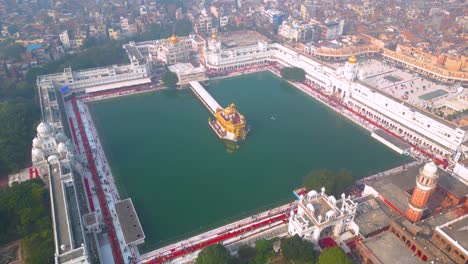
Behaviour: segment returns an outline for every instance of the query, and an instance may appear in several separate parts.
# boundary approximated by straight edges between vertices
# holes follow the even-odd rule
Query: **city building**
[[[187,37],[177,37],[174,35],[170,37],[171,38],[152,41],[138,42],[139,43],[131,42],[123,46],[128,50],[138,50],[134,53],[140,55],[136,56],[143,58],[150,62],[153,61],[160,61],[169,65],[181,62],[188,62],[197,57],[199,52],[201,51],[205,41],[197,35],[191,35]],[[130,48],[134,46],[134,49]]]
[[[466,85],[468,77],[468,74],[463,69],[467,68],[468,60],[466,56],[454,54],[441,54],[437,56],[421,50],[421,49],[414,47],[408,47],[401,44],[398,44],[395,50],[389,49],[384,49],[383,56],[389,61],[430,77],[431,78],[445,82],[459,82]]]
[[[320,23],[316,21],[306,22],[308,23],[302,23],[296,20],[286,20],[278,27],[278,35],[290,41],[306,43],[309,42],[314,41],[314,42],[319,40],[321,36],[320,30]]]
[[[202,66],[194,67],[192,64],[188,63],[177,63],[172,65],[168,66],[169,71],[173,72],[173,73],[177,74],[178,78],[178,83],[176,84],[181,85],[186,84],[192,81],[201,81],[206,80],[205,68]]]
[[[318,10],[318,6],[311,1],[310,0],[306,0],[303,4],[302,2],[300,9],[301,15],[302,20],[307,21],[308,21],[315,18]]]
[[[358,208],[355,220],[359,228],[362,239],[358,240],[355,246],[357,252],[361,257],[363,263],[465,263],[467,255],[468,235],[466,224],[468,205],[466,198],[468,188],[466,184],[443,171],[439,171],[434,162],[424,164],[415,163],[398,171],[388,172],[363,181],[364,186],[363,197],[358,199],[359,206],[364,203],[365,207]]]
[[[341,240],[340,238],[344,233],[348,231],[358,235],[358,229],[355,223],[353,222],[356,209],[358,205],[343,193],[338,201],[334,196],[330,196],[325,193],[323,186],[319,194],[316,190],[311,190],[305,195],[301,193],[295,203],[297,206],[297,213],[291,211],[288,227],[288,232],[290,236],[298,235],[306,239],[311,241],[317,245],[320,239],[333,236],[337,240]]]
[[[123,17],[120,17],[120,27],[122,32],[124,33],[129,32],[130,28],[128,19]]]
[[[58,73],[47,75],[38,76],[36,83],[41,93],[44,89],[44,92],[59,91],[66,96],[73,94],[80,94],[135,85],[150,83],[150,79],[149,64],[138,65],[130,64],[128,65],[119,65],[76,71],[72,71],[72,68],[65,68],[63,73]],[[54,101],[52,102],[48,102],[53,109],[53,116],[54,118],[51,124],[59,123],[58,114],[58,103]]]
[[[279,27],[288,16],[287,14],[278,10],[274,9],[269,9],[265,10],[261,10],[261,12],[257,12],[255,16],[255,24],[257,28],[258,29],[263,33],[272,36],[277,34],[278,33],[278,29]]]
[[[206,9],[202,9],[204,10],[201,10],[200,15],[194,19],[194,29],[197,34],[212,35],[210,34],[215,33],[217,32],[213,32],[213,21],[211,15],[207,13]]]
[[[325,22],[322,26],[322,39],[327,40],[334,40],[336,39],[343,34],[344,23],[344,19],[343,19],[338,22]]]
[[[47,183],[50,192],[53,225],[55,256],[55,263],[92,263],[88,256],[90,253],[88,247],[89,243],[93,243],[89,236],[86,236],[81,223],[81,215],[80,204],[78,198],[79,189],[76,185],[82,184],[81,179],[74,172],[78,163],[75,159],[73,152],[74,145],[66,137],[60,129],[58,133],[49,123],[41,122],[37,128],[37,136],[33,139],[32,158],[32,162],[39,172],[39,176]]]
[[[62,44],[65,49],[70,49],[71,47],[70,39],[68,33],[68,31],[66,30],[59,34],[59,37]]]

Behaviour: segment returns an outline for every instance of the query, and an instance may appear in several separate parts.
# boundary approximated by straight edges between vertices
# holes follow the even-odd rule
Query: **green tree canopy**
[[[252,260],[256,255],[256,249],[252,247],[244,245],[243,245],[239,247],[238,251],[238,255],[239,259],[243,262],[248,262]]]
[[[234,264],[235,262],[235,258],[230,255],[228,251],[223,245],[219,244],[215,244],[207,247],[201,250],[201,251],[198,255],[196,262],[196,264],[221,264],[219,263],[228,264]]]
[[[177,74],[174,73],[168,70],[162,77],[162,81],[168,86],[170,87],[174,87],[177,83],[179,81],[178,78]]]
[[[254,263],[259,264],[264,263],[268,263],[274,255],[273,246],[273,241],[271,240],[267,240],[263,239],[261,240],[257,240],[255,243],[256,255],[254,259]]]
[[[302,68],[294,67],[285,67],[280,70],[280,71],[282,78],[292,81],[301,82],[305,80],[305,72]]]
[[[31,163],[30,151],[31,147],[31,141],[34,136],[34,126],[39,114],[37,106],[33,100],[23,99],[17,98],[19,99],[10,100],[0,103],[0,164],[5,165],[0,167],[0,176],[19,169]]]
[[[53,242],[51,221],[48,191],[40,179],[35,179],[22,183],[13,185],[12,187],[0,190],[0,220],[0,244],[7,243],[19,238],[23,238],[23,247],[26,253],[25,263],[43,264],[53,263]]]
[[[340,247],[334,247],[332,248],[325,248],[321,253],[319,256],[317,264],[338,264],[336,263],[343,264],[352,264],[351,260]]]
[[[12,60],[17,61],[21,59],[21,54],[25,51],[25,47],[19,44],[12,41],[13,40],[8,40],[0,43],[0,60]]]
[[[309,190],[315,190],[320,191],[321,187],[325,187],[327,193],[334,195],[339,195],[354,184],[354,178],[350,171],[345,169],[340,169],[339,171],[335,172],[325,169],[321,169],[319,170],[315,170],[311,172],[304,178],[303,183],[304,187]]]
[[[187,19],[183,19],[176,21],[174,34],[177,36],[187,36],[192,32],[193,26],[191,21]]]
[[[314,245],[309,241],[303,239],[297,235],[292,237],[284,238],[281,242],[281,250],[284,257],[289,260],[296,262],[314,263],[317,257],[317,253],[314,249]]]

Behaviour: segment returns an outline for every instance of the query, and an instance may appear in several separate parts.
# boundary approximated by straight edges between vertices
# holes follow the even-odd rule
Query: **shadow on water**
[[[297,92],[297,88],[293,87],[291,84],[286,81],[282,79],[281,80],[280,85],[278,86],[282,87],[280,88],[289,94],[296,94]]]

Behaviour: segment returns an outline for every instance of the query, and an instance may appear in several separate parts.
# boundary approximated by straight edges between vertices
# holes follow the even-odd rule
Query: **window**
[[[447,252],[450,252],[452,248],[451,245],[447,245],[445,249]]]

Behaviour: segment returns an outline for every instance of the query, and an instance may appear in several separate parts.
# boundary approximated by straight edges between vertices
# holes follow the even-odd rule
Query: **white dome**
[[[62,132],[59,132],[57,133],[55,139],[56,137],[57,142],[61,143],[62,142],[66,142],[67,138]]]
[[[344,71],[345,70],[341,67],[339,67],[336,71],[337,75],[341,75],[339,76],[343,75]]]
[[[38,125],[37,129],[37,133],[38,133],[40,137],[47,137],[51,135],[53,131],[53,129],[51,125],[47,123],[43,122],[42,122]]]
[[[32,151],[32,157],[34,160],[38,160],[44,158],[44,153],[41,149],[37,148],[33,148]]]
[[[65,143],[61,142],[58,144],[57,150],[59,150],[57,151],[61,153],[69,151],[68,150],[68,148]]]
[[[42,145],[41,144],[40,140],[36,137],[35,137],[32,142],[33,149],[34,148],[38,148]]]
[[[56,155],[53,155],[49,156],[47,160],[49,163],[53,163],[58,162],[58,157]]]
[[[424,176],[431,178],[435,178],[437,173],[438,168],[434,162],[429,162],[431,163],[427,163],[423,168],[421,172]]]

